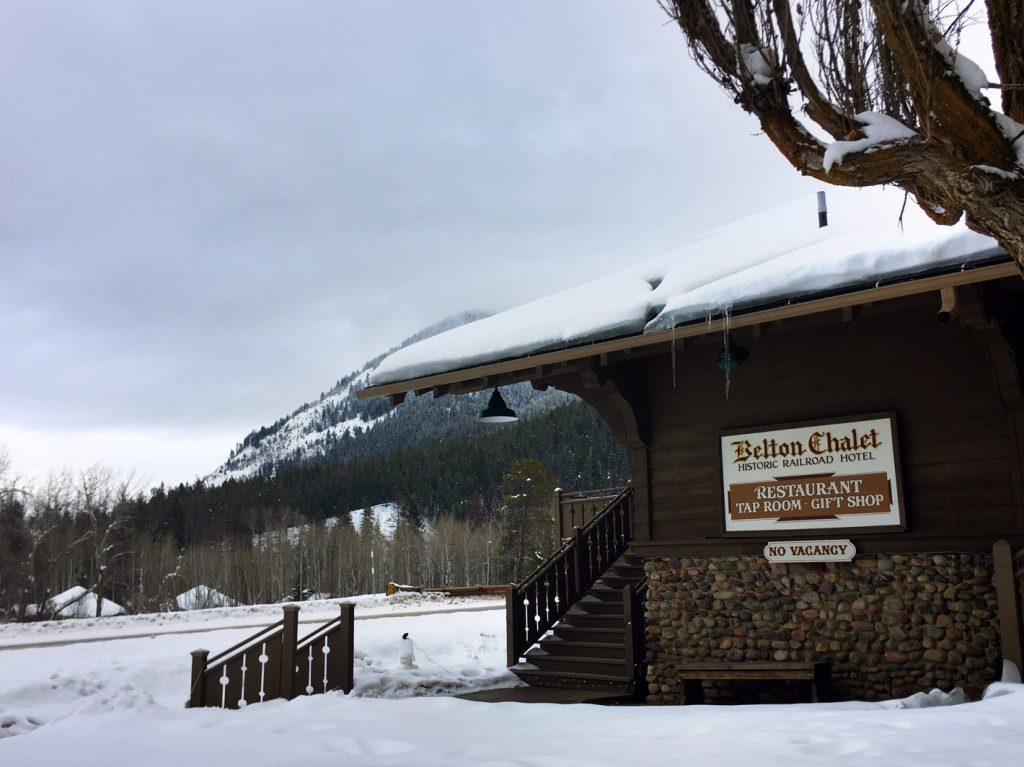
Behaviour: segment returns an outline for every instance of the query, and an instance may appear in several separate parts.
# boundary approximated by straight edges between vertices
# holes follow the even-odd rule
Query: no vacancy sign
[[[905,529],[894,419],[889,415],[800,424],[721,434],[722,467],[726,533],[755,533],[831,529]]]

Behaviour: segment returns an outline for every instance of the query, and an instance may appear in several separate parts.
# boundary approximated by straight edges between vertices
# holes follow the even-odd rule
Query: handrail
[[[586,533],[594,527],[608,514],[611,507],[632,494],[633,490],[631,485],[625,488],[608,503],[602,511],[589,522],[580,529],[582,533]]]
[[[547,559],[540,565],[524,580],[510,585],[522,590],[532,585],[540,576],[544,574],[559,557],[566,552],[575,547],[576,543],[575,539],[572,538],[565,541],[554,554]]]
[[[606,497],[611,498],[617,497],[621,493],[622,489],[617,487],[613,487],[582,491],[562,492],[560,496],[563,501],[566,500],[574,501],[579,500],[587,500]]]
[[[229,662],[238,656],[249,650],[253,646],[261,641],[271,638],[279,630],[283,630],[284,622],[285,621],[281,620],[244,639],[240,642],[215,656],[207,659],[208,665],[214,665],[221,662]]]
[[[543,562],[524,580],[513,585],[523,589],[533,584],[538,577],[548,570],[561,554],[575,546],[576,538],[570,538],[563,542],[561,546],[547,559]],[[576,528],[580,533],[584,534],[592,529],[608,512],[610,508],[632,493],[632,486],[627,486],[611,499],[597,516],[581,528]]]
[[[316,630],[300,640],[296,646],[296,650],[303,649],[313,642],[334,630],[337,626],[341,624],[341,618],[340,616],[333,619],[326,624],[317,628]]]
[[[507,648],[508,666],[515,666],[527,648],[538,641],[568,610],[627,548],[631,537],[632,511],[631,507],[632,487],[628,486],[617,495],[586,526],[574,528],[574,535],[520,584],[511,584],[506,592]]]
[[[347,612],[354,609],[354,604],[348,603],[342,603],[338,606],[341,608],[341,612],[337,617],[318,627],[308,635],[297,642],[296,650],[305,649],[310,644],[322,638],[326,635],[334,631],[344,623],[348,618]]]

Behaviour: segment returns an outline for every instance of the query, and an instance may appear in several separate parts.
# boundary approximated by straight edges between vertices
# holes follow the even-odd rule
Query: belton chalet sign
[[[726,533],[755,533],[829,529],[905,529],[894,418],[890,415],[868,416],[856,420],[828,421],[771,428],[750,432],[732,432],[721,435],[722,468]]]

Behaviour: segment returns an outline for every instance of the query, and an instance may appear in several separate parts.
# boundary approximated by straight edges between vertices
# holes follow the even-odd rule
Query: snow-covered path
[[[1024,737],[1024,686],[995,686],[985,701],[938,708],[900,709],[869,703],[726,707],[625,707],[471,702],[443,696],[516,682],[504,667],[504,613],[495,609],[414,615],[419,610],[445,607],[404,600],[375,608],[390,615],[356,624],[356,687],[352,695],[328,694],[250,706],[240,711],[184,710],[191,651],[199,636],[167,633],[81,644],[52,645],[0,653],[0,766],[137,767],[315,765],[595,765],[685,763],[702,767],[827,765],[864,767],[865,762],[905,766],[956,767],[1020,764]],[[199,635],[211,650],[224,649],[252,632],[249,628],[218,628]],[[398,666],[399,638],[407,631],[417,644],[417,670]],[[192,626],[209,629],[211,620],[230,620],[230,615],[192,615]],[[177,631],[188,627],[187,615],[154,622]],[[106,631],[102,623],[63,631],[78,634]],[[325,604],[328,616],[338,608]]]
[[[146,631],[132,631],[52,639],[41,637],[33,641],[19,642],[0,636],[0,651],[66,646],[76,644],[134,639],[177,634],[195,634],[222,631],[228,629],[244,629],[257,630],[266,626],[273,621],[269,619],[258,622],[247,622],[228,625],[197,625],[180,628],[169,628],[162,626]],[[444,610],[435,606],[429,609],[402,611],[401,616],[410,617],[460,612],[474,612],[506,609],[503,603],[493,604],[489,601],[485,604],[452,605]],[[394,611],[383,613],[356,613],[355,620],[373,620],[394,617]],[[321,616],[314,618],[305,618],[298,621],[300,625],[307,624],[319,625],[334,616]]]

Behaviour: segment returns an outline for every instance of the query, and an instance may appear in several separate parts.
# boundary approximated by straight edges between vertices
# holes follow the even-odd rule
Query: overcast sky
[[[0,4],[0,437],[17,471],[30,475],[100,463],[137,474],[144,486],[188,481],[215,469],[246,433],[315,398],[342,376],[419,329],[461,309],[502,309],[671,249],[714,225],[819,189],[789,168],[757,128],[688,58],[681,35],[652,0],[362,2],[44,2]]]

